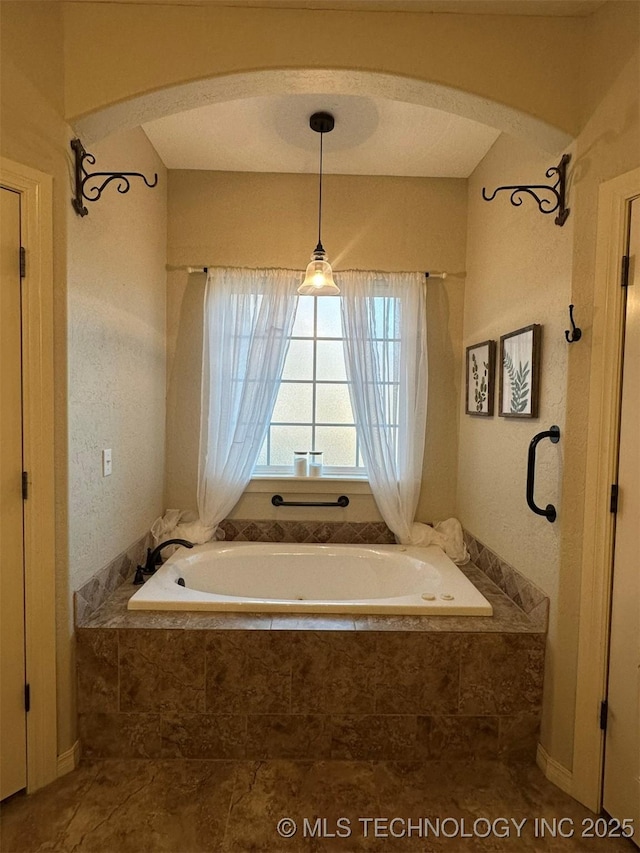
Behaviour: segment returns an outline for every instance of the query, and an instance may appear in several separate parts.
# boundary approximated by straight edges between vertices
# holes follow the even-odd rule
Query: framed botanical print
[[[465,413],[476,416],[493,416],[494,406],[495,353],[496,347],[495,341],[490,340],[467,347],[466,352],[466,400]]]
[[[539,394],[540,353],[541,346],[542,325],[533,324],[500,337],[499,362],[500,366],[499,401],[499,416],[517,418],[538,418]]]

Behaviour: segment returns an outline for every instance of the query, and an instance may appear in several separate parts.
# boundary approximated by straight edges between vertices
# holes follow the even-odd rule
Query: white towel
[[[468,562],[470,558],[464,542],[462,527],[459,521],[455,518],[450,518],[437,524],[433,527],[417,522],[412,525],[411,530],[410,541],[401,544],[420,546],[438,545],[455,564],[462,565]]]

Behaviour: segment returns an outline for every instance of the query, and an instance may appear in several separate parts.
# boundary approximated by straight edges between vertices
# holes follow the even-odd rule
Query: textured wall
[[[169,175],[169,264],[304,268],[315,243],[317,178],[307,175],[171,171]],[[323,241],[335,269],[434,270],[463,271],[465,262],[466,181],[458,179],[426,179],[327,175],[323,188]],[[429,411],[423,487],[417,513],[421,520],[441,520],[454,512],[460,351],[464,280],[453,278],[444,283],[434,279],[428,285]],[[168,393],[166,505],[194,509],[198,444],[203,276],[176,272],[168,275]],[[233,513],[239,518],[273,517],[268,495],[249,494],[242,498]],[[359,495],[347,512],[349,520],[380,519],[372,498]],[[309,511],[287,510],[287,518],[309,517]],[[324,518],[335,520],[335,510],[325,510]],[[312,511],[314,519],[322,517],[317,509]]]
[[[66,107],[70,119],[144,93],[154,92],[169,86],[255,69],[319,69],[372,70],[394,76],[428,81],[478,96],[473,107],[480,118],[491,106],[487,100],[516,109],[570,133],[576,132],[579,112],[578,69],[583,21],[564,17],[467,15],[292,9],[224,8],[143,4],[67,3],[65,7]],[[86,33],[101,34],[87,51]],[[323,50],[309,50],[310,33]],[[435,92],[434,105],[449,93]],[[536,49],[523,50],[524,43]]]
[[[141,537],[162,509],[165,393],[166,171],[141,129],[124,132],[92,147],[99,170],[124,169],[159,175],[158,187],[150,190],[137,180],[127,195],[121,195],[111,185],[97,204],[89,204],[89,215],[81,219],[70,208],[68,230],[69,490],[69,563],[70,589],[76,589],[94,573]],[[113,449],[113,474],[103,478],[101,452],[104,447]]]
[[[515,209],[506,192],[488,204],[481,197],[481,188],[524,182],[538,183],[552,163],[547,155],[505,135],[498,140],[470,178],[467,268],[468,273],[465,295],[464,347],[491,338],[498,343],[501,335],[533,323],[543,324],[539,417],[535,419],[498,418],[498,386],[493,419],[461,415],[458,478],[458,515],[466,528],[545,591],[550,598],[549,653],[546,660],[545,715],[548,720],[565,653],[572,653],[558,643],[560,616],[560,543],[565,524],[566,508],[561,496],[565,453],[575,437],[565,431],[568,345],[564,338],[570,298],[574,217],[570,217],[561,229],[554,224],[552,216],[542,216],[531,198]],[[534,434],[554,424],[561,426],[561,441],[556,446],[545,440],[538,447],[535,496],[538,504],[554,503],[559,517],[553,525],[528,510],[525,495],[528,445]]]
[[[550,756],[569,770],[572,766],[585,481],[585,461],[589,430],[588,416],[596,229],[599,184],[640,165],[639,75],[640,3],[611,2],[586,20],[581,92],[583,129],[572,148],[569,182],[570,217],[563,229],[548,227],[539,215],[495,203],[486,206],[478,198],[479,187],[511,183],[544,171],[550,159],[504,137],[498,141],[470,179],[468,270],[465,310],[465,343],[495,337],[509,328],[518,328],[518,317],[532,323],[534,310],[545,325],[541,419],[528,422],[531,432],[555,422],[565,427],[559,446],[540,446],[541,469],[536,490],[539,502],[551,501],[559,507],[559,520],[553,526],[523,510],[523,461],[528,435],[523,435],[518,457],[514,448],[527,423],[495,425],[463,416],[460,433],[458,504],[462,523],[549,593],[551,600],[550,625],[541,742]],[[566,346],[561,333],[568,326],[567,305],[574,302],[583,337],[578,345]],[[515,297],[506,302],[506,281]]]
[[[593,300],[599,187],[601,183],[640,166],[640,3],[612,2],[587,19],[586,40],[583,62],[584,127],[576,142],[571,181],[571,202],[574,232],[573,267],[570,302],[575,303],[583,333],[580,344],[569,348],[567,369],[566,433],[570,439],[564,447],[565,469],[561,500],[564,508],[558,610],[558,644],[561,651],[554,687],[555,700],[545,710],[541,741],[548,753],[569,769],[572,765],[578,626],[583,545],[586,463],[586,450],[589,439],[589,411]]]
[[[56,570],[58,751],[62,752],[73,745],[75,725],[71,709],[72,659],[72,616],[69,604],[67,542],[66,333],[66,225],[70,191],[68,148],[71,131],[63,119],[64,94],[63,25],[60,4],[41,2],[2,2],[0,6],[1,32],[0,115],[0,149],[3,156],[53,176],[54,369],[54,429]]]

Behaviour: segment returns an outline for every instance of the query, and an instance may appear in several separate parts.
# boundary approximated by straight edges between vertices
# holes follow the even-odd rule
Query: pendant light
[[[332,115],[325,112],[317,112],[310,117],[309,124],[311,129],[320,134],[319,196],[318,223],[318,243],[311,257],[311,261],[307,267],[304,281],[297,290],[299,295],[331,296],[337,295],[341,292],[333,280],[333,273],[321,240],[323,152],[323,135],[332,131],[335,123]]]

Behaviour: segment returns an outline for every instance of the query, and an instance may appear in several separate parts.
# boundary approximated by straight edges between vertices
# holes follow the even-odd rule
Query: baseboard
[[[76,741],[70,748],[57,757],[57,776],[58,778],[76,769],[80,760],[80,742]]]
[[[572,795],[572,789],[573,777],[571,772],[553,758],[551,758],[541,744],[538,743],[536,759],[537,764],[544,774],[546,778],[566,793]]]

